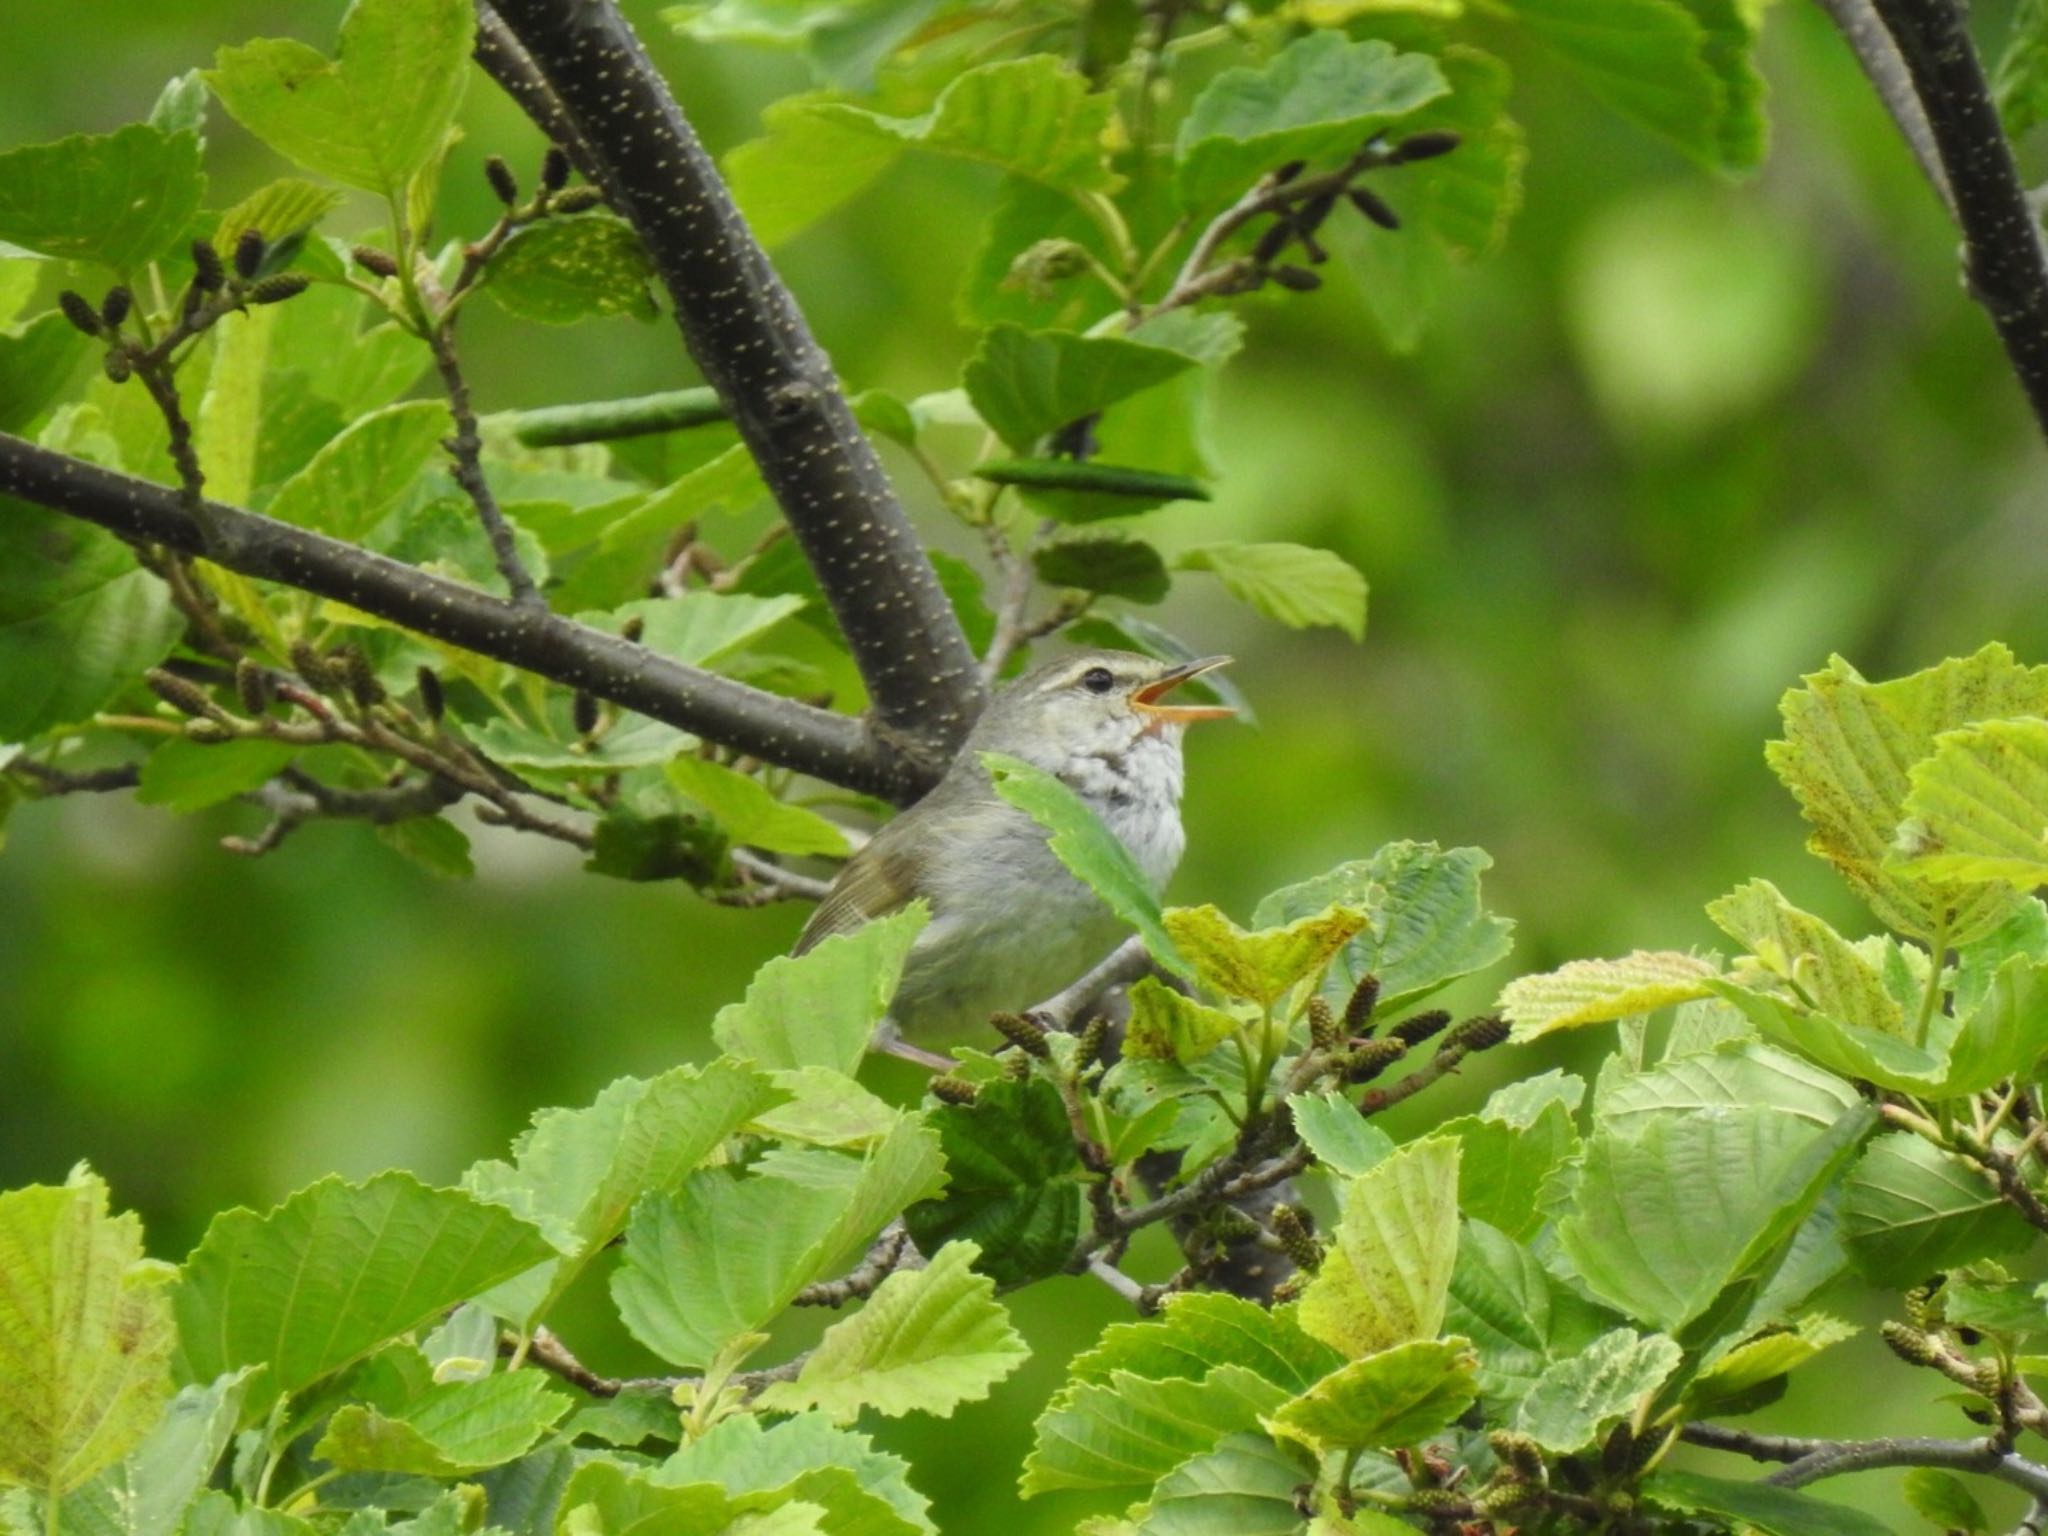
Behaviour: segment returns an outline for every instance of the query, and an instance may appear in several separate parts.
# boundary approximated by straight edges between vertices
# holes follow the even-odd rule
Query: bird
[[[1038,665],[995,693],[936,787],[878,831],[840,870],[795,943],[794,955],[923,900],[932,915],[905,958],[900,981],[871,1047],[943,1072],[956,1063],[915,1040],[955,1041],[998,1011],[1022,1009],[1072,984],[1124,936],[1123,923],[1052,852],[1044,827],[998,794],[981,754],[1004,753],[1043,769],[1072,789],[1126,848],[1157,894],[1182,856],[1183,733],[1189,723],[1233,716],[1228,705],[1164,702],[1180,684],[1230,662],[1226,655],[1175,663],[1121,650],[1089,650]]]

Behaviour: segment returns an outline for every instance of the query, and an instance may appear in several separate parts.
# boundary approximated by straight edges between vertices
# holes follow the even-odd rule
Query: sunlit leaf
[[[521,1370],[435,1385],[395,1414],[364,1403],[347,1403],[334,1412],[314,1454],[344,1470],[393,1472],[440,1478],[462,1476],[493,1467],[524,1454],[573,1405],[567,1394],[551,1389],[542,1373]]]
[[[1282,1447],[1264,1435],[1236,1434],[1225,1437],[1214,1450],[1190,1459],[1160,1480],[1149,1503],[1137,1514],[1136,1536],[1297,1536],[1303,1521],[1295,1502],[1297,1489],[1313,1479],[1314,1470],[1305,1454]]]
[[[868,922],[855,931],[829,937],[804,954],[772,959],[756,973],[743,1000],[721,1009],[712,1024],[713,1037],[725,1051],[773,1070],[823,1066],[852,1076],[896,990],[905,959],[930,916],[924,903],[916,902],[889,917]]]
[[[1147,975],[1130,989],[1131,1011],[1124,1043],[1124,1055],[1130,1059],[1172,1061],[1186,1064],[1209,1054],[1243,1027],[1232,1015],[1197,1001]]]
[[[1242,1365],[1226,1364],[1210,1369],[1197,1380],[1184,1377],[1152,1378],[1124,1370],[1111,1371],[1104,1381],[1074,1380],[1058,1393],[1037,1420],[1034,1448],[1026,1459],[1019,1489],[1026,1498],[1057,1489],[1121,1487],[1145,1489],[1184,1460],[1212,1450],[1224,1435],[1257,1430],[1261,1417],[1287,1400],[1287,1390]]]
[[[360,540],[392,509],[452,429],[447,407],[436,401],[410,401],[382,408],[355,419],[279,489],[267,510],[271,517],[346,539]]]
[[[1338,628],[1356,640],[1363,638],[1366,618],[1367,592],[1365,578],[1343,558],[1328,550],[1286,543],[1229,543],[1202,545],[1182,552],[1176,562],[1178,569],[1213,572],[1231,594],[1265,616],[1295,629],[1321,625]]]
[[[1887,992],[1880,969],[1823,920],[1791,905],[1768,880],[1752,880],[1708,906],[1707,914],[1720,928],[1748,948],[1769,970],[1793,983],[1818,1010],[1849,1023],[1893,1034],[1903,1034],[1906,1024],[1900,1004]]]
[[[1503,989],[1497,1005],[1513,1025],[1513,1038],[1522,1043],[1555,1031],[1635,1016],[1709,993],[1705,983],[1718,969],[1709,961],[1688,953],[1637,951],[1618,960],[1572,961],[1552,972],[1518,978]]]
[[[500,306],[521,319],[557,325],[620,314],[650,320],[657,312],[651,290],[654,271],[639,237],[625,221],[608,213],[594,212],[583,215],[551,218],[520,231],[490,260],[483,288]]]
[[[1457,1186],[1460,1149],[1456,1140],[1434,1137],[1405,1146],[1344,1186],[1341,1214],[1323,1263],[1301,1297],[1301,1324],[1310,1334],[1356,1358],[1412,1340],[1434,1338],[1441,1326],[1458,1237]]]
[[[1180,953],[1193,965],[1200,981],[1217,992],[1270,1007],[1304,979],[1320,971],[1342,947],[1368,923],[1364,911],[1339,905],[1252,933],[1240,928],[1215,906],[1167,909],[1162,920]]]
[[[1443,1430],[1469,1407],[1476,1394],[1473,1357],[1464,1340],[1417,1339],[1374,1353],[1344,1366],[1274,1412],[1267,1423],[1276,1434],[1297,1441],[1316,1454],[1412,1446]]]
[[[652,1475],[655,1482],[678,1487],[698,1482],[719,1483],[730,1493],[776,1492],[824,1506],[832,1516],[826,1530],[838,1536],[934,1536],[926,1499],[908,1482],[909,1466],[901,1457],[876,1449],[866,1435],[835,1424],[824,1413],[809,1412],[771,1424],[754,1414],[731,1414],[685,1444]]]
[[[124,275],[173,246],[186,232],[199,207],[206,183],[200,168],[201,142],[197,131],[169,131],[151,124],[133,124],[106,135],[76,135],[53,143],[25,146],[0,154],[0,240],[55,258],[96,262]]]
[[[1646,1397],[1658,1389],[1684,1357],[1676,1341],[1657,1333],[1645,1337],[1626,1327],[1602,1336],[1583,1352],[1549,1366],[1521,1403],[1515,1427],[1552,1451],[1568,1453],[1594,1444],[1616,1420],[1632,1416]]]

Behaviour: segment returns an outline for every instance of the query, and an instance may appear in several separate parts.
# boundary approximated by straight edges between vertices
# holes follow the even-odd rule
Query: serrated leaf
[[[1954,1474],[1933,1468],[1917,1467],[1907,1471],[1902,1481],[1902,1492],[1908,1504],[1919,1514],[1949,1532],[1979,1533],[1989,1530],[1988,1518],[1969,1488]]]
[[[132,552],[114,536],[89,524],[0,496],[0,741],[29,741],[53,727],[86,720],[166,656],[184,627],[161,582],[140,569]]]
[[[1249,932],[1240,928],[1215,906],[1168,909],[1161,918],[1177,949],[1193,966],[1200,981],[1220,994],[1270,1007],[1304,979],[1317,972],[1366,925],[1366,914],[1357,909],[1337,905],[1279,926]]]
[[[802,955],[772,959],[754,976],[744,1000],[720,1010],[712,1025],[713,1036],[723,1050],[773,1070],[822,1065],[851,1076],[861,1062],[874,1031],[895,992],[907,954],[930,918],[926,904],[916,901],[901,912],[867,923],[853,932],[831,936]]]
[[[764,247],[775,248],[865,190],[902,155],[906,146],[892,135],[876,135],[862,117],[817,110],[831,99],[823,96],[794,96],[771,103],[763,112],[764,135],[734,147],[721,164],[740,210]]]
[[[1545,1370],[1553,1326],[1552,1285],[1541,1264],[1528,1249],[1482,1221],[1468,1220],[1463,1226],[1448,1293],[1445,1328],[1471,1340],[1479,1356],[1478,1383],[1491,1413],[1508,1414]]]
[[[1691,1472],[1664,1471],[1654,1474],[1644,1485],[1644,1493],[1659,1506],[1682,1513],[1725,1516],[1771,1536],[1895,1536],[1887,1525],[1866,1513],[1762,1482],[1744,1482],[1714,1478]]]
[[[394,1415],[364,1403],[346,1403],[334,1413],[313,1454],[344,1470],[386,1472],[441,1478],[465,1476],[520,1457],[573,1406],[569,1396],[551,1389],[541,1372],[508,1371],[471,1381],[452,1381],[433,1386]]]
[[[344,17],[335,59],[292,39],[262,39],[220,51],[206,81],[226,109],[254,135],[305,168],[364,190],[396,198],[441,149],[464,89],[475,24],[473,8],[462,0],[356,0]]]
[[[1126,1487],[1146,1489],[1184,1460],[1213,1449],[1224,1435],[1257,1430],[1261,1417],[1287,1400],[1287,1391],[1244,1366],[1231,1364],[1209,1370],[1199,1378],[1152,1378],[1123,1370],[1111,1371],[1105,1381],[1073,1381],[1056,1396],[1036,1422],[1034,1447],[1025,1462],[1019,1490],[1025,1498],[1060,1489]]]
[[[273,518],[350,540],[360,540],[396,505],[453,427],[446,405],[432,401],[409,401],[375,410],[353,421],[280,488],[267,510]]]
[[[1255,925],[1276,926],[1337,904],[1365,911],[1368,926],[1347,943],[1325,978],[1321,995],[1340,1011],[1359,982],[1368,974],[1379,978],[1379,1010],[1390,1015],[1405,1009],[1455,979],[1492,965],[1508,953],[1513,924],[1484,912],[1479,876],[1493,861],[1477,848],[1439,849],[1435,844],[1399,841],[1382,846],[1369,859],[1347,862],[1320,876],[1270,893],[1252,912]]]
[[[1150,1501],[1138,1514],[1133,1536],[1297,1536],[1303,1520],[1295,1502],[1297,1489],[1314,1478],[1314,1469],[1302,1458],[1263,1435],[1228,1435],[1214,1450],[1186,1461],[1160,1480]]]
[[[733,1494],[715,1480],[668,1486],[646,1471],[605,1458],[594,1458],[581,1464],[569,1479],[559,1500],[554,1530],[578,1536],[823,1536],[816,1520],[819,1508],[780,1491]],[[793,1526],[766,1516],[795,1513]]]
[[[1129,1059],[1171,1061],[1187,1064],[1209,1054],[1243,1027],[1234,1016],[1204,1004],[1161,983],[1156,977],[1146,976],[1130,988],[1131,1013],[1124,1042],[1124,1055]]]
[[[23,326],[0,329],[0,431],[19,433],[59,398],[91,344],[60,311],[49,311]]]
[[[1513,1025],[1512,1038],[1522,1044],[1559,1030],[1645,1014],[1673,1004],[1708,995],[1707,980],[1718,973],[1712,962],[1694,955],[1668,951],[1636,951],[1618,960],[1572,961],[1552,972],[1518,978],[1504,988],[1496,1004]]]
[[[652,1474],[657,1484],[684,1486],[694,1482],[716,1482],[730,1493],[777,1492],[825,1506],[831,1516],[825,1527],[834,1536],[935,1536],[926,1499],[908,1483],[909,1465],[901,1457],[875,1449],[867,1436],[834,1424],[824,1413],[810,1411],[768,1426],[761,1417],[748,1414],[729,1415],[683,1446]]]
[[[440,816],[422,816],[376,826],[375,833],[378,841],[393,849],[433,876],[443,879],[467,879],[475,876],[469,837],[460,827]]]
[[[1172,584],[1163,560],[1155,548],[1143,540],[1113,535],[1072,534],[1044,542],[1032,552],[1032,562],[1039,579],[1049,586],[1071,588],[1149,605],[1163,600]]]
[[[542,220],[516,233],[490,261],[482,288],[496,303],[517,318],[553,325],[571,324],[587,319],[621,315],[650,320],[658,313],[651,289],[655,273],[640,238],[624,220],[605,212]]]
[[[2048,1305],[2040,1286],[2024,1282],[1974,1281],[1953,1275],[1943,1285],[1940,1294],[1941,1315],[1950,1325],[2017,1337],[2048,1330]]]
[[[631,621],[638,620],[642,631],[639,643],[685,666],[713,668],[804,607],[803,599],[788,595],[760,597],[737,593],[687,592],[674,597],[633,601],[605,613],[578,615],[581,620],[615,634]]]
[[[2003,645],[1991,644],[1967,659],[1954,659],[1901,679],[1871,685],[1839,656],[1780,701],[1787,734],[1767,747],[1767,761],[1798,799],[1813,830],[1808,847],[1834,864],[1888,928],[1927,940],[1940,928],[1948,945],[1962,944],[1999,926],[2018,903],[2018,894],[1996,886],[1939,883],[1913,878],[1885,867],[1910,793],[1910,766],[1935,752],[1937,736],[1978,721],[2048,712],[2048,668],[2022,668]]]
[[[1153,958],[1166,968],[1186,977],[1192,974],[1163,926],[1159,896],[1124,844],[1104,827],[1080,798],[1054,775],[1025,761],[1000,753],[986,752],[981,755],[1000,797],[1025,812],[1047,830],[1049,847],[1068,870],[1139,934]]]
[[[1012,1373],[1030,1353],[993,1294],[993,1280],[972,1268],[980,1249],[972,1242],[951,1242],[938,1250],[924,1269],[897,1272],[884,1280],[856,1314],[829,1327],[794,1381],[773,1383],[757,1400],[770,1411],[796,1411],[816,1407],[843,1421],[868,1407],[893,1418],[916,1410],[947,1418],[960,1403],[985,1398],[992,1386]]]
[[[1384,1161],[1396,1150],[1393,1140],[1361,1114],[1356,1104],[1341,1093],[1298,1094],[1287,1100],[1297,1135],[1321,1163],[1341,1177],[1356,1177]]]
[[[1625,1328],[1603,1335],[1583,1352],[1549,1366],[1522,1401],[1515,1427],[1551,1451],[1564,1453],[1594,1445],[1613,1422],[1633,1415],[1646,1397],[1657,1390],[1681,1362],[1684,1353],[1675,1341],[1658,1333],[1644,1336]]]
[[[1216,76],[1189,109],[1176,138],[1176,189],[1183,206],[1201,208],[1248,189],[1262,174],[1288,161],[1351,154],[1381,129],[1445,92],[1448,88],[1434,60],[1425,54],[1401,53],[1380,39],[1354,42],[1335,29],[1311,31],[1259,68],[1233,68]]]
[[[845,1075],[825,1066],[775,1070],[770,1074],[775,1086],[789,1096],[788,1101],[757,1115],[747,1128],[781,1140],[835,1147],[867,1147],[885,1138],[902,1120],[902,1112]]]
[[[963,373],[964,387],[978,414],[1015,452],[1029,454],[1041,437],[1194,368],[1197,361],[1178,350],[1120,338],[1087,336],[1067,331],[1030,332],[1009,323],[989,327]]]
[[[904,1220],[920,1249],[929,1252],[941,1244],[964,1239],[976,1244],[982,1270],[1006,1287],[1057,1272],[1065,1264],[1079,1236],[1081,1210],[1080,1163],[1059,1091],[1050,1082],[1036,1078],[1025,1082],[1003,1081],[985,1084],[971,1105],[941,1105],[928,1114],[941,1139],[949,1181],[944,1197],[912,1206]]]
[[[1933,752],[1909,769],[1910,789],[1903,802],[1904,820],[1886,866],[1901,875],[1958,883],[2000,882],[2028,892],[2048,881],[2048,720],[2028,718],[1984,721],[1936,736]]]
[[[1737,1040],[1709,1050],[1667,1060],[1641,1073],[1603,1073],[1596,1092],[1594,1111],[1598,1123],[1626,1135],[1647,1118],[1665,1113],[1728,1108],[1769,1108],[1799,1117],[1819,1129],[1830,1125],[1862,1100],[1854,1088],[1842,1079],[1761,1041]]]
[[[1579,1153],[1579,1135],[1564,1104],[1552,1099],[1528,1125],[1518,1127],[1496,1119],[1468,1116],[1439,1124],[1434,1134],[1455,1136],[1463,1147],[1459,1164],[1459,1207],[1465,1214],[1491,1224],[1515,1239],[1530,1239],[1546,1220],[1539,1197],[1556,1170]]]
[[[145,759],[136,796],[139,803],[161,805],[178,812],[192,812],[254,789],[272,777],[303,749],[292,744],[254,738],[215,743],[203,743],[180,737],[165,741]]]
[[[1753,1392],[1817,1356],[1822,1351],[1857,1334],[1857,1326],[1819,1314],[1801,1319],[1796,1327],[1768,1332],[1734,1346],[1702,1369],[1686,1389],[1685,1404],[1690,1413],[1711,1412],[1716,1405],[1738,1403]]]
[[[66,1536],[176,1536],[191,1505],[204,1488],[234,1436],[250,1372],[221,1376],[206,1386],[189,1385],[173,1396],[147,1434],[125,1457],[64,1498],[61,1517]]]
[[[344,200],[342,192],[297,178],[281,178],[256,190],[222,214],[212,239],[218,251],[231,251],[239,237],[248,230],[257,230],[270,245],[313,228]]]
[[[1344,1366],[1274,1412],[1266,1422],[1275,1434],[1297,1441],[1319,1456],[1335,1451],[1390,1449],[1417,1445],[1446,1428],[1462,1414],[1476,1396],[1475,1361],[1465,1340],[1418,1339],[1390,1347]]]
[[[1709,905],[1706,914],[1718,927],[1748,948],[1769,971],[1793,983],[1821,1011],[1846,1022],[1892,1034],[1904,1034],[1906,1024],[1900,1004],[1887,992],[1881,970],[1823,920],[1791,905],[1768,880],[1752,880]]]
[[[1115,1324],[1104,1331],[1094,1348],[1076,1357],[1069,1368],[1072,1381],[1108,1383],[1118,1371],[1154,1380],[1201,1377],[1216,1367],[1239,1366],[1296,1395],[1344,1363],[1341,1354],[1304,1332],[1294,1306],[1267,1308],[1221,1292],[1184,1292],[1166,1297],[1159,1315],[1143,1321]]]
[[[169,1268],[145,1258],[139,1219],[111,1214],[105,1182],[81,1168],[62,1186],[31,1186],[0,1194],[0,1380],[0,1478],[25,1484],[52,1500],[61,1498],[137,1448],[156,1422],[172,1391],[170,1363],[176,1337],[165,1291]]]
[[[1992,86],[2006,135],[2015,140],[2048,119],[2048,7],[2040,0],[2020,0],[2012,12],[2006,44],[1996,68]]]
[[[1328,550],[1286,543],[1225,543],[1201,545],[1182,552],[1175,562],[1177,569],[1214,572],[1231,594],[1265,616],[1295,629],[1322,626],[1336,627],[1358,641],[1364,637],[1368,591],[1364,577],[1343,558]]]
[[[2029,1244],[2031,1231],[2013,1208],[2001,1199],[1994,1184],[1952,1156],[1910,1132],[1899,1131],[1876,1137],[1844,1182],[1843,1231],[1856,1266],[1869,1279],[1880,1285],[1913,1285],[1955,1265],[2019,1252]]]
[[[198,132],[171,132],[150,124],[132,124],[107,135],[75,135],[52,143],[25,146],[0,154],[0,240],[58,259],[96,262],[124,275],[169,249],[183,236],[199,207],[205,189]]]
[[[1301,1296],[1301,1324],[1306,1332],[1355,1358],[1413,1340],[1434,1338],[1442,1323],[1458,1237],[1457,1189],[1460,1148],[1455,1140],[1434,1137],[1407,1145],[1343,1187],[1341,1214],[1326,1259]]]

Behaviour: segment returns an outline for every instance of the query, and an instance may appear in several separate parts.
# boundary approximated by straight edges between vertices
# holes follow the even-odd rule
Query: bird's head
[[[1168,697],[1184,682],[1229,662],[1227,655],[1171,663],[1133,652],[1102,650],[1077,653],[1033,668],[997,693],[974,731],[974,749],[1006,752],[1057,772],[1065,761],[1075,756],[1120,754],[1143,737],[1160,737],[1176,744],[1185,725],[1198,721],[1231,717],[1235,711],[1226,705],[1170,702]]]

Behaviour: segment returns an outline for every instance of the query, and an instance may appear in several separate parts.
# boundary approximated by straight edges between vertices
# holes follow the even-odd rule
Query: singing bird
[[[1126,651],[1089,651],[1040,665],[995,694],[939,785],[886,825],[845,864],[798,939],[794,954],[924,899],[932,919],[914,943],[874,1047],[941,1070],[953,1062],[914,1042],[957,1038],[998,1010],[1028,1008],[1076,980],[1122,939],[1125,925],[1052,853],[1044,827],[999,796],[980,754],[1007,753],[1056,775],[1120,839],[1155,890],[1163,889],[1185,846],[1179,810],[1184,778],[1182,738],[1188,723],[1233,715],[1228,706],[1165,703],[1175,687],[1230,660],[1221,656],[1175,664]]]

